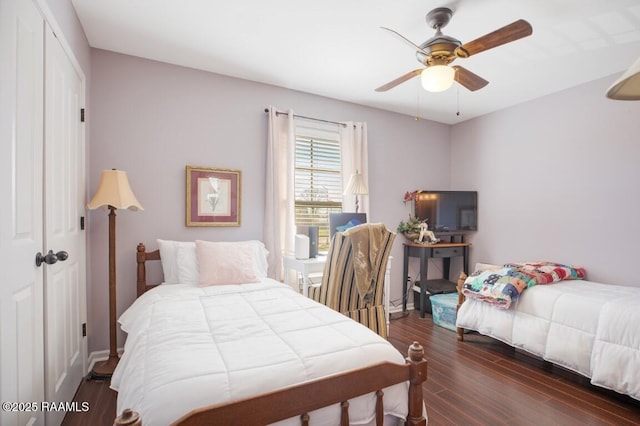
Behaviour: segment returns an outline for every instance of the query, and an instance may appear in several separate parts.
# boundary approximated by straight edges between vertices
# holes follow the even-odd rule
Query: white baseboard
[[[398,306],[390,306],[389,311],[390,314],[401,312],[402,312],[402,306],[400,305]],[[410,307],[408,303],[407,308],[408,310]]]
[[[95,351],[90,353],[88,359],[88,372],[92,371],[95,363],[107,360],[109,357],[109,350],[103,350],[99,351]],[[118,355],[121,356],[123,352],[123,348],[118,348],[117,351]]]
[[[402,312],[402,305],[400,304],[396,306],[390,306],[389,311],[390,314]],[[407,302],[407,311],[410,311],[414,309],[414,305],[413,302]]]

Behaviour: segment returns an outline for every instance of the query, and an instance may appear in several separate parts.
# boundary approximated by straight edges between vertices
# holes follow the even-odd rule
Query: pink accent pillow
[[[211,242],[196,240],[196,247],[199,269],[199,282],[200,286],[250,283],[260,281],[254,271],[253,264],[253,252],[252,248],[248,246],[222,242]]]

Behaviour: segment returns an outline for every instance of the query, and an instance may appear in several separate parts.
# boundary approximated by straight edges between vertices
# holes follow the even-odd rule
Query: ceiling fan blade
[[[492,48],[514,41],[532,34],[532,26],[526,21],[521,19],[467,43],[464,44],[456,49],[456,54],[458,57],[465,58]]]
[[[404,42],[408,44],[413,48],[418,51],[425,54],[426,55],[428,55],[428,53],[422,49],[422,48],[411,41],[397,32],[391,29],[385,27],[381,27],[381,29],[388,31],[400,39]]]
[[[459,66],[452,66],[456,71],[454,78],[457,82],[466,88],[471,91],[475,91],[480,89],[486,86],[489,82],[481,77],[463,67]]]
[[[411,71],[404,75],[386,84],[375,89],[375,91],[380,92],[388,91],[390,89],[416,76],[420,75],[423,69],[418,69]]]

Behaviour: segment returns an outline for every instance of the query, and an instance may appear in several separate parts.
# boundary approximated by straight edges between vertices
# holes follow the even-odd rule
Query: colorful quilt
[[[564,280],[584,279],[586,275],[584,268],[570,265],[565,265],[552,262],[523,262],[506,264],[501,268],[474,272],[465,281],[462,291],[465,296],[488,303],[502,309],[508,309],[524,290],[535,285],[542,285],[555,283]]]

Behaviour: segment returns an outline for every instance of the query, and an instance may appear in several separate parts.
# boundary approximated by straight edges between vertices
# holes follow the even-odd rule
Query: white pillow
[[[476,262],[475,267],[474,271],[475,271],[496,270],[501,269],[505,266],[503,265],[498,265],[486,263]]]
[[[164,278],[164,284],[177,284],[181,282],[180,280],[178,268],[178,250],[180,246],[191,245],[195,248],[195,243],[191,242],[186,242],[167,240],[157,239],[157,241],[159,248]]]
[[[268,273],[268,255],[269,253],[265,246],[263,242],[258,240],[248,240],[250,241],[239,242],[239,244],[245,244],[250,245],[253,249],[253,260],[254,272],[260,277],[266,278]]]
[[[164,276],[164,283],[169,284],[183,284],[198,285],[199,279],[198,261],[196,251],[196,246],[195,242],[187,242],[157,239],[159,247]],[[262,241],[256,240],[246,240],[248,241],[230,242],[218,242],[221,244],[229,244],[241,246],[249,246],[252,250],[252,260],[254,273],[259,277],[266,278],[268,271],[268,251]]]
[[[199,283],[199,275],[198,260],[196,250],[196,243],[194,242],[179,245],[177,252],[177,263],[178,279],[179,283],[184,284],[197,286]]]

